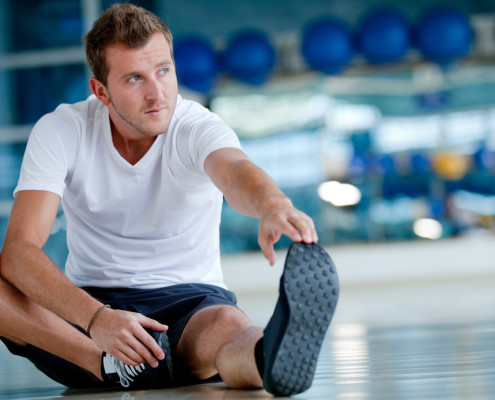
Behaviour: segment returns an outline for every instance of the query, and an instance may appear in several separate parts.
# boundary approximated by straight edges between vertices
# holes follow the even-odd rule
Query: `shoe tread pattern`
[[[294,243],[289,250],[282,280],[290,312],[290,317],[271,370],[271,392],[276,395],[287,396],[305,391],[311,386],[319,354],[326,332],[331,320],[337,303],[339,291],[338,279],[335,267],[329,255],[317,244]]]

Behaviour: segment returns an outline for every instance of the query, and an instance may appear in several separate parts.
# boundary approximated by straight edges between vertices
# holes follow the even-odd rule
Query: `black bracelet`
[[[90,331],[91,328],[99,314],[106,308],[111,308],[110,305],[103,305],[97,310],[91,319],[86,330],[88,336],[91,338]]]

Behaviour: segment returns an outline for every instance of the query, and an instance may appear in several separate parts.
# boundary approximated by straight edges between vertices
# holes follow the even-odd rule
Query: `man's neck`
[[[134,165],[139,162],[152,146],[157,137],[151,137],[143,136],[138,139],[134,139],[127,138],[123,136],[117,132],[114,126],[112,126],[112,140],[114,146],[118,152],[129,164]]]

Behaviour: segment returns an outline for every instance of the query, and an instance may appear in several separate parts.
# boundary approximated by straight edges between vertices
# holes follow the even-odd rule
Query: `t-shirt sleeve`
[[[190,147],[192,151],[194,151],[197,168],[204,172],[204,163],[209,154],[219,149],[228,147],[241,148],[239,140],[233,130],[220,120],[202,124],[197,130],[196,134],[190,137]]]
[[[62,198],[66,185],[70,167],[70,160],[75,150],[75,146],[71,142],[70,137],[72,129],[66,121],[59,120],[54,116],[49,114],[41,118],[34,127],[29,137],[21,168],[20,177],[17,186],[14,191],[14,195],[20,191],[27,190],[40,190],[53,192]]]
[[[222,121],[220,117],[206,109],[202,109],[190,114],[188,121],[183,124],[179,137],[182,142],[178,147],[181,159],[198,171],[205,173],[204,168],[205,161],[209,154],[219,149],[230,147],[241,149],[240,141],[234,131]]]

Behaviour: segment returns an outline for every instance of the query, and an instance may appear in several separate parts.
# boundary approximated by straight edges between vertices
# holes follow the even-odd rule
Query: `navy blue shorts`
[[[104,304],[109,304],[111,308],[137,312],[169,326],[168,336],[173,351],[179,340],[186,324],[193,314],[206,307],[217,305],[227,305],[236,306],[236,297],[232,292],[216,286],[203,284],[183,284],[157,289],[112,289],[88,287],[82,288]],[[86,370],[36,347],[30,345],[24,346],[19,346],[4,338],[1,337],[11,353],[28,358],[40,370],[55,381],[71,388],[96,388],[108,386]],[[194,383],[194,378],[183,376],[183,383]]]

